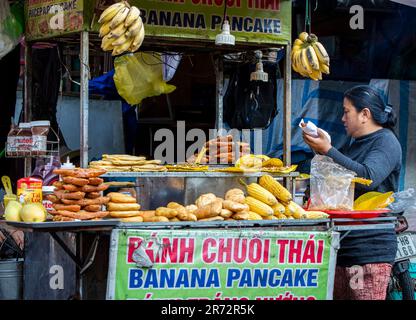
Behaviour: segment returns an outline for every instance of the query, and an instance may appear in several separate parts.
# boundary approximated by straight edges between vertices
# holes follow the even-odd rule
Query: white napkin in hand
[[[319,137],[318,132],[318,128],[313,122],[309,121],[307,122],[306,126],[302,126],[302,124],[305,124],[304,120],[302,119],[299,124],[299,126],[306,134],[310,135],[315,138]],[[330,143],[331,142],[331,138],[330,136],[325,130],[321,129],[322,131],[328,139]]]

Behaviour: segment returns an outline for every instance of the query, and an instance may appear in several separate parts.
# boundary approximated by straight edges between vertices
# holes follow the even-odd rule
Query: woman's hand
[[[303,134],[303,138],[306,144],[307,144],[316,152],[325,156],[328,152],[332,147],[332,146],[325,134],[323,133],[321,129],[318,128],[318,136],[319,137],[315,138],[309,135],[304,132]]]

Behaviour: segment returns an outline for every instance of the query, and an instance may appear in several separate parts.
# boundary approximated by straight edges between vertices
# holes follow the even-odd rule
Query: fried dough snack
[[[78,186],[71,184],[63,184],[63,189],[67,191],[74,192],[82,191],[80,186]]]
[[[77,205],[71,205],[59,204],[55,204],[54,203],[53,208],[58,211],[60,210],[64,210],[73,212],[77,212],[81,210],[81,206]]]
[[[67,177],[63,177],[63,181],[67,184],[70,184],[82,187],[83,186],[87,185],[89,182],[89,180],[88,179],[80,178],[76,177],[68,176]]]
[[[100,192],[88,192],[90,193],[86,193],[86,198],[91,199],[95,199],[100,197],[101,196]]]
[[[90,212],[89,212],[82,210],[76,213],[74,212],[63,210],[56,210],[57,214],[66,217],[82,220],[89,220],[97,218],[101,218],[105,217],[110,213],[106,211]]]
[[[53,182],[53,186],[57,189],[55,190],[61,190],[63,189],[63,185],[64,185],[62,181],[57,181]]]
[[[79,200],[84,198],[85,194],[84,192],[68,192],[61,190],[55,190],[54,193],[59,199],[64,200],[62,199],[75,200]]]
[[[83,210],[90,212],[96,212],[100,211],[101,207],[101,205],[97,205],[99,204],[95,205],[88,205],[84,207],[83,206]]]
[[[116,218],[123,218],[130,217],[143,216],[143,212],[141,211],[110,211],[110,216]]]
[[[86,192],[98,192],[103,191],[109,188],[109,186],[104,184],[103,184],[99,186],[84,185],[81,189],[81,191]]]
[[[82,206],[95,205],[100,205],[108,203],[110,200],[110,198],[108,197],[98,197],[100,198],[92,199],[83,199],[79,200],[61,199],[61,201],[65,204],[74,204]]]
[[[60,203],[60,199],[55,195],[47,195],[47,197],[46,198],[53,203]]]
[[[68,176],[72,177],[81,178],[91,178],[98,177],[101,175],[106,173],[106,170],[99,168],[91,168],[85,169],[81,168],[78,168],[74,169],[55,169],[52,173],[58,174],[64,177],[68,177]]]
[[[111,192],[106,195],[111,198],[111,202],[116,203],[135,203],[137,202],[136,198],[133,197],[126,194],[124,194],[116,192]]]
[[[89,185],[97,186],[101,185],[104,181],[102,178],[95,177],[87,179],[89,180],[89,184],[88,182]]]

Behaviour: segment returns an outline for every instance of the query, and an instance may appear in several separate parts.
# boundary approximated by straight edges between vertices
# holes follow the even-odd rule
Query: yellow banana
[[[111,29],[115,29],[119,24],[124,23],[125,20],[129,12],[129,8],[125,7],[126,8],[121,9],[111,21]]]
[[[125,35],[124,33],[123,35],[122,35],[115,40],[115,41],[113,40],[112,44],[114,47],[119,46],[125,43],[128,39]]]
[[[111,30],[110,27],[111,22],[107,22],[103,24],[102,24],[99,30],[99,36],[102,37],[103,37],[110,33]]]
[[[306,54],[307,59],[310,66],[315,70],[319,70],[319,61],[314,50],[312,46],[309,46],[305,48]]]
[[[102,40],[101,47],[104,51],[110,51],[114,49],[114,46],[112,45],[113,39],[110,38],[109,35],[105,35]]]
[[[138,50],[142,44],[145,36],[145,31],[143,26],[140,30],[139,34],[135,36],[131,46],[130,49],[131,52],[134,52]]]
[[[328,54],[326,50],[322,44],[319,42],[317,41],[312,43],[312,46],[320,63],[324,64],[328,66],[329,66],[330,59]]]
[[[322,75],[321,71],[317,70],[313,70],[313,71],[309,76],[312,80],[319,81],[317,80],[322,80]]]
[[[142,27],[143,29],[143,23],[141,18],[139,17],[128,29],[126,33],[126,36],[131,37],[129,36],[134,37],[138,35],[141,29]]]
[[[119,2],[110,6],[102,12],[98,21],[98,23],[103,23],[108,22],[114,18],[120,10],[126,7],[126,4],[123,2]]]
[[[298,38],[294,41],[293,46],[301,46],[305,43],[303,41]]]
[[[298,56],[300,55],[300,51],[302,50],[293,50],[292,53],[292,57],[291,59],[292,63],[292,67],[295,72],[300,73],[299,67],[298,64]]]
[[[121,45],[116,47],[115,50],[115,55],[118,55],[128,50],[130,47],[134,39],[135,38],[129,38]]]
[[[127,28],[128,27],[135,23],[138,18],[140,18],[140,11],[137,7],[133,6],[130,9],[128,14],[125,20],[124,24]]]
[[[308,74],[311,74],[313,71],[313,69],[309,63],[307,56],[307,53],[306,48],[303,48],[301,51],[299,58],[300,58],[300,65],[302,70]]]
[[[321,71],[323,73],[328,74],[330,73],[329,66],[325,64],[320,63],[320,66],[319,71]]]
[[[298,39],[299,39],[303,42],[306,42],[308,38],[308,36],[309,36],[307,32],[303,32],[299,34]]]
[[[123,23],[121,23],[115,28],[111,30],[110,34],[109,34],[111,38],[118,38],[124,34],[125,34],[127,30]]]

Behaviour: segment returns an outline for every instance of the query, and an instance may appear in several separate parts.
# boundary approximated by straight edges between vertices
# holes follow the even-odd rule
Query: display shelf
[[[175,178],[217,178],[240,177],[260,177],[265,174],[269,174],[274,177],[291,178],[295,178],[299,176],[299,172],[293,172],[285,174],[277,173],[258,172],[242,173],[238,173],[218,172],[214,171],[196,172],[189,171],[187,172],[172,172],[166,171],[168,172],[108,172],[100,177],[107,178],[115,178],[119,177],[128,178],[155,178],[159,177],[166,178],[170,177]]]

